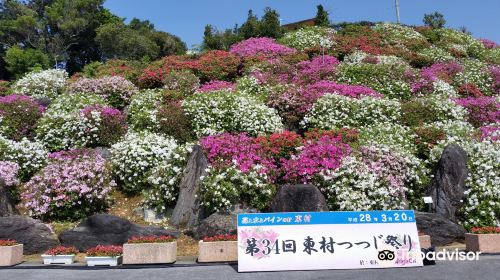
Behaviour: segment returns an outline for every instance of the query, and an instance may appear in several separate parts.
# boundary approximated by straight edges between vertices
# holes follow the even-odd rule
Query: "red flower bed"
[[[57,255],[74,255],[78,253],[80,251],[74,247],[69,247],[59,246],[49,250],[44,254],[53,256]]]
[[[111,245],[107,246],[101,245],[99,245],[95,247],[90,249],[86,252],[87,256],[94,257],[114,257],[119,256],[121,255],[123,251],[122,246],[115,246]]]
[[[128,243],[134,244],[149,243],[167,243],[172,242],[176,240],[176,238],[172,236],[143,236],[141,237],[133,237],[128,240]]]
[[[203,242],[210,242],[227,241],[236,241],[237,239],[237,235],[223,234],[219,235],[217,235],[210,237],[205,237],[203,238]]]
[[[500,227],[474,227],[471,229],[471,233],[478,234],[500,234]]]
[[[3,246],[12,246],[17,245],[17,242],[15,240],[11,240],[7,239],[8,240],[1,240],[0,238],[0,247]]]
[[[240,59],[236,56],[228,52],[219,50],[215,50],[206,53],[201,56],[198,60],[194,61],[190,65],[193,69],[198,75],[202,81],[219,80],[231,80],[235,78],[240,64]]]

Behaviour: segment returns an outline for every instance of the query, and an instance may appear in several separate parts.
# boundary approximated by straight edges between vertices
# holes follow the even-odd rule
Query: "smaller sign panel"
[[[238,214],[238,268],[239,272],[258,271],[305,270],[336,269],[350,269],[423,266],[418,235],[413,211],[403,210],[401,211],[376,211],[269,213]]]

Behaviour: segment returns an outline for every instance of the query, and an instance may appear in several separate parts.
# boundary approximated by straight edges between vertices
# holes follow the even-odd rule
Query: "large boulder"
[[[313,185],[296,184],[298,185],[285,185],[280,187],[272,202],[270,203],[269,208],[270,212],[306,212],[311,211],[315,212],[322,211],[328,211],[328,207],[325,198],[318,188]]]
[[[430,189],[430,194],[433,198],[435,212],[444,216],[452,221],[457,222],[458,220],[458,211],[463,205],[464,194],[466,181],[469,171],[467,167],[467,163],[468,157],[466,152],[459,146],[454,144],[450,144],[444,149],[435,172],[435,177]]]
[[[208,160],[204,154],[202,147],[198,145],[195,145],[189,158],[187,164],[184,174],[179,186],[180,191],[175,208],[169,221],[170,225],[192,228],[197,226],[204,217],[203,207],[201,206],[200,201],[199,191],[201,183],[200,177],[205,175],[208,164]]]
[[[98,245],[121,245],[127,242],[131,237],[138,236],[158,236],[169,235],[177,237],[179,236],[179,232],[174,230],[169,230],[159,227],[150,227],[140,226],[122,218],[106,214],[99,214],[88,217],[84,220],[75,228],[64,232],[58,235],[62,245],[67,246],[76,246],[81,252]]]
[[[24,245],[24,254],[28,255],[31,254],[37,254],[42,253],[51,248],[59,245],[57,238],[50,227],[38,220],[33,219],[27,216],[13,215],[14,216],[0,217],[0,239],[11,239],[15,240],[19,243]]]
[[[427,235],[431,235],[431,242],[433,246],[440,246],[449,244],[455,242],[460,242],[464,240],[466,231],[463,227],[451,221],[445,217],[437,213],[433,213],[415,212],[416,221],[418,230],[422,232]]]
[[[18,213],[17,208],[16,210],[15,205],[10,193],[9,188],[11,187],[7,187],[3,178],[1,176],[0,179],[0,217],[13,215]]]
[[[194,231],[193,234],[195,238],[200,239],[204,237],[209,237],[222,234],[235,234],[237,230],[237,215],[240,213],[256,213],[260,212],[257,209],[246,207],[239,205],[234,205],[230,210],[226,211],[220,211],[209,216],[208,218],[204,219]]]

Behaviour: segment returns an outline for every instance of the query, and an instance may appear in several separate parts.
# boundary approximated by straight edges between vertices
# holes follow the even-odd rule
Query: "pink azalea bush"
[[[209,82],[202,85],[201,87],[197,89],[197,92],[201,92],[205,93],[208,92],[224,90],[233,91],[235,88],[235,84],[230,82],[217,80],[213,80]]]
[[[493,97],[480,97],[476,98],[472,97],[462,98],[455,99],[455,102],[459,105],[465,107],[468,112],[468,121],[475,126],[478,127],[488,124],[500,122],[500,104],[497,99],[494,95]]]
[[[500,95],[500,66],[496,65],[491,65],[489,68],[490,75],[492,79],[492,93],[495,94]]]
[[[6,161],[0,161],[0,180],[2,180],[6,187],[7,186],[16,186],[19,182],[17,176],[19,169],[19,167],[17,163]]]
[[[413,93],[429,93],[433,92],[434,88],[434,82],[439,79],[444,81],[448,83],[451,83],[454,77],[459,73],[463,72],[464,69],[463,66],[454,61],[448,62],[438,62],[428,67],[425,67],[421,69],[418,77],[412,77],[411,89]]]
[[[293,49],[277,43],[274,39],[270,38],[262,37],[260,38],[252,38],[242,41],[231,46],[230,52],[238,56],[243,57],[250,57],[260,55],[270,58],[276,57],[282,55],[290,54],[296,51]]]
[[[495,126],[491,125],[493,126],[486,126],[480,127],[480,140],[482,141],[489,140],[495,142],[496,142],[500,140],[500,126]]]
[[[101,155],[91,150],[87,150],[75,149],[77,150],[64,151],[53,153],[49,156],[50,163],[37,174],[24,186],[24,190],[21,195],[24,207],[29,211],[30,216],[48,220],[58,219],[67,220],[77,220],[92,214],[106,210],[109,205],[109,194],[116,185],[112,177],[109,166]]]
[[[6,96],[0,96],[0,130],[7,138],[19,141],[20,140],[25,137],[32,138],[35,133],[36,122],[41,118],[44,112],[44,107],[40,106],[32,97],[21,95],[8,95]]]
[[[129,104],[131,96],[137,92],[138,90],[134,84],[120,76],[112,76],[110,77],[105,77],[94,79],[82,78],[70,85],[69,90],[70,93],[91,93],[103,96],[111,106],[118,108],[122,108]]]
[[[480,39],[480,42],[483,44],[485,48],[490,49],[499,48],[500,46],[500,45],[499,45],[495,42],[491,40],[487,39]]]
[[[95,138],[91,139],[87,145],[88,147],[97,146],[104,146],[108,147],[117,142],[126,134],[128,127],[125,114],[115,108],[102,106],[103,105],[92,105],[86,107],[80,111],[82,116],[89,123],[86,127],[86,134],[90,134],[95,133]]]
[[[298,71],[294,80],[297,83],[313,83],[318,81],[323,80],[333,79],[335,74],[335,66],[340,63],[337,58],[329,55],[325,55],[323,56],[318,56],[314,57],[311,61],[305,61],[299,62],[296,66]]]

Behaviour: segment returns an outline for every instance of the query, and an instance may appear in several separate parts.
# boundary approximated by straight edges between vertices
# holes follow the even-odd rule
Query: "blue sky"
[[[201,43],[205,24],[210,24],[220,29],[231,28],[237,23],[241,25],[246,19],[248,10],[252,9],[259,17],[263,14],[263,8],[270,6],[279,12],[283,23],[288,23],[314,17],[316,10],[316,5],[321,4],[329,11],[332,22],[368,20],[373,21],[395,21],[394,0],[332,0],[328,1],[304,0],[184,0],[180,1],[158,0],[107,0],[104,5],[115,14],[129,20],[135,17],[143,20],[148,19],[155,24],[156,28],[179,36],[187,43],[188,47]],[[405,24],[422,24],[423,14],[438,11],[445,15],[448,27],[458,28],[465,25],[477,38],[487,38],[500,43],[500,0],[481,0],[477,1],[465,0],[400,0],[400,6],[401,22]]]

